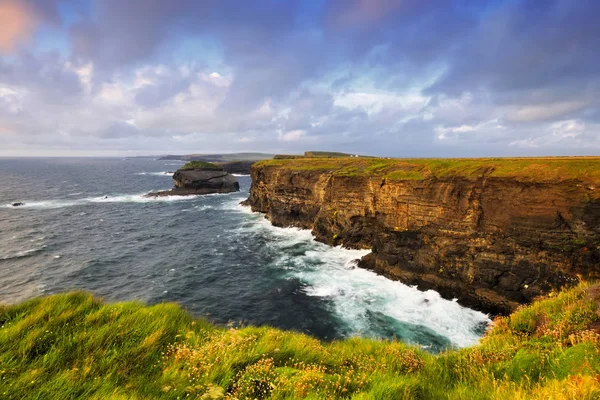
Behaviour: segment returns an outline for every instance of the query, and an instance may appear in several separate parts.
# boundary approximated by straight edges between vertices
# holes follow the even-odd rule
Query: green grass
[[[354,338],[326,343],[302,334],[267,327],[223,328],[192,318],[176,304],[147,306],[134,302],[107,304],[89,294],[78,292],[49,296],[10,306],[0,306],[0,399],[263,399],[337,399],[595,399],[600,397],[600,358],[599,311],[600,285],[582,284],[577,287],[548,297],[497,321],[478,346],[433,355],[398,342]]]
[[[212,163],[201,161],[190,161],[185,164],[181,169],[203,169],[214,170],[218,170],[222,169],[222,168]]]
[[[329,158],[349,157],[353,154],[338,152],[314,151],[306,151],[304,154],[305,157]]]
[[[376,158],[305,158],[265,160],[254,165],[258,167],[274,167],[292,170],[329,172],[338,176],[349,176],[380,177],[393,180],[451,179],[456,178],[476,179],[485,176],[489,177],[510,178],[525,182],[551,182],[573,180],[594,183],[600,183],[600,157],[548,157],[546,158],[508,158],[454,159],[398,159]]]

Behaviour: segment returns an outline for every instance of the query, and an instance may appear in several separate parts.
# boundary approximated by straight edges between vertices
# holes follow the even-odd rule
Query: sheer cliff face
[[[486,168],[472,176],[394,180],[373,174],[367,175],[341,176],[334,170],[297,169],[262,163],[252,168],[253,183],[248,201],[254,211],[264,212],[276,226],[295,226],[311,229],[318,240],[331,244],[372,249],[372,253],[362,259],[360,265],[392,278],[427,289],[435,289],[448,298],[457,298],[463,304],[491,313],[506,313],[539,295],[581,279],[600,276],[600,190],[588,182],[575,180],[524,182],[508,177],[494,177]]]

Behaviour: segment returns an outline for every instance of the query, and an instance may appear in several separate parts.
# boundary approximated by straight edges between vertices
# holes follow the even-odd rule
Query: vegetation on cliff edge
[[[399,342],[355,338],[325,343],[302,334],[265,327],[230,329],[214,326],[202,320],[195,320],[175,304],[144,305],[136,302],[106,304],[89,294],[78,292],[50,296],[0,308],[0,398],[7,399],[291,399],[299,398],[316,399],[350,398],[355,399],[594,399],[600,397],[600,323],[599,310],[600,285],[582,284],[578,287],[550,296],[497,321],[478,346],[433,355]]]
[[[190,161],[185,164],[181,169],[199,169],[216,170],[220,170],[223,168],[209,162],[199,161]]]
[[[575,180],[600,183],[600,157],[549,157],[547,158],[489,158],[457,159],[401,159],[379,158],[311,158],[277,159],[262,161],[254,165],[266,167],[275,167],[301,171],[308,170],[330,172],[338,176],[375,176],[393,180],[417,180],[431,178],[446,179],[455,177],[468,178],[478,178],[482,176],[493,177],[513,178],[525,182],[537,182]]]

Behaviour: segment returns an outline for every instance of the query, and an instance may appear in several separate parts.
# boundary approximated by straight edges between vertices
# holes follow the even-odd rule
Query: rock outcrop
[[[422,161],[371,160],[356,161],[356,166],[346,159],[341,166],[324,161],[296,160],[276,160],[258,163],[252,167],[252,186],[247,204],[255,211],[263,212],[276,226],[294,226],[311,229],[318,241],[354,248],[372,248],[372,253],[360,260],[360,266],[423,289],[435,289],[447,298],[457,298],[459,303],[494,314],[511,312],[519,303],[529,303],[533,298],[585,278],[600,277],[600,183],[596,169],[600,169],[600,160],[591,166],[565,165],[551,160],[537,163],[534,158],[531,162],[506,160],[462,162],[461,166],[445,165],[443,171]]]
[[[173,190],[157,192],[148,194],[149,197],[180,195],[199,195],[217,193],[227,193],[239,191],[239,183],[235,177],[221,168],[216,166],[205,166],[201,168],[188,167],[184,167],[176,171],[173,176],[175,183]]]

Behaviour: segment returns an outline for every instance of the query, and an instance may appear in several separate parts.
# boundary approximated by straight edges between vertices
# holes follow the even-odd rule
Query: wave
[[[135,175],[150,176],[165,176],[172,177],[174,173],[175,172],[169,171],[166,171],[162,172],[140,172],[135,174]]]
[[[298,261],[298,267],[291,274],[307,284],[305,291],[307,295],[330,299],[334,313],[346,322],[349,333],[380,337],[390,333],[406,341],[418,344],[421,339],[416,332],[424,333],[429,332],[443,336],[434,341],[431,345],[445,347],[443,337],[447,339],[451,347],[462,347],[476,344],[490,320],[487,315],[461,306],[457,302],[444,299],[437,292],[430,290],[423,292],[414,287],[390,280],[371,271],[356,267],[353,262],[354,257],[366,255],[367,252],[350,254],[338,248],[329,251],[317,248],[306,252],[306,256]]]
[[[35,254],[44,251],[45,247],[47,246],[43,245],[41,247],[20,251],[11,255],[0,256],[0,261],[4,261],[17,259],[31,256]]]
[[[240,192],[233,192],[231,193],[214,193],[199,195],[147,197],[148,193],[116,195],[112,196],[98,196],[79,199],[60,199],[37,201],[23,201],[24,205],[15,207],[11,203],[0,205],[0,208],[8,208],[17,210],[22,209],[52,209],[101,203],[164,203],[186,201],[202,198],[239,196]],[[241,199],[237,197],[232,203],[236,208]]]
[[[239,174],[233,173],[232,175],[236,177],[249,177],[252,175],[248,174]]]
[[[146,197],[147,193],[140,194],[122,195],[93,197],[78,199],[62,199],[39,201],[24,201],[24,205],[17,207],[13,207],[12,204],[6,204],[0,207],[13,209],[17,210],[22,209],[52,209],[103,203],[160,203],[167,202],[186,201],[198,198],[200,195],[179,196]]]
[[[309,230],[294,228],[279,228],[274,226],[261,214],[252,212],[249,207],[229,203],[230,209],[248,214],[252,222],[240,228],[246,233],[268,235],[270,245],[278,257],[273,266],[285,273],[287,279],[295,279],[302,283],[304,293],[309,296],[322,298],[340,323],[342,336],[364,336],[384,338],[395,337],[407,342],[438,351],[448,347],[463,347],[476,344],[491,321],[487,315],[460,305],[455,301],[443,299],[435,290],[420,291],[415,287],[388,279],[371,271],[357,267],[356,261],[371,251],[332,247],[316,241]]]

